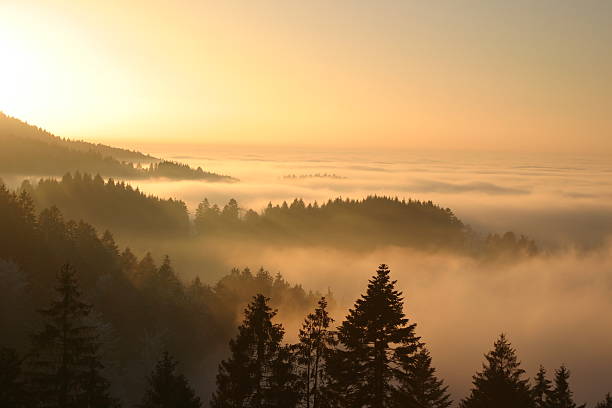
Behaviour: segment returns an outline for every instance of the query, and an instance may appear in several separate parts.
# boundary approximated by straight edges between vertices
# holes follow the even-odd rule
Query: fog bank
[[[368,278],[373,275],[379,263],[388,263],[405,297],[405,313],[418,324],[417,332],[430,347],[439,373],[448,383],[455,400],[468,392],[472,375],[481,368],[484,353],[491,349],[493,342],[500,333],[507,333],[530,377],[534,375],[539,364],[543,364],[550,373],[564,363],[572,370],[571,383],[578,401],[595,403],[612,387],[612,246],[586,255],[573,252],[533,258],[509,265],[476,262],[472,259],[440,254],[424,254],[397,248],[388,248],[360,256],[331,250],[282,250],[270,248],[233,258],[254,265],[265,264],[272,272],[281,271],[287,279],[324,292],[331,288],[339,305],[333,315],[339,323],[358,296],[365,291]],[[293,329],[297,322],[287,322]]]

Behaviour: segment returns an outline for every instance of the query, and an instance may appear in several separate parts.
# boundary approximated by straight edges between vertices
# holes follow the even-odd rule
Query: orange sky
[[[119,143],[125,139],[208,143],[312,145],[443,149],[612,152],[612,2],[601,0],[527,0],[503,1],[485,0],[424,2],[391,0],[371,1],[224,0],[128,1],[0,0],[0,110],[63,136]]]

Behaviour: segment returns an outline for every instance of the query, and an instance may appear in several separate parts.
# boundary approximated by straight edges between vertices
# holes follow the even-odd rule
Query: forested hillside
[[[92,143],[80,140],[71,140],[58,137],[45,130],[4,114],[0,111],[0,135],[3,137],[23,138],[42,142],[63,147],[82,152],[94,152],[106,157],[110,156],[120,161],[147,164],[159,161],[159,159],[149,155],[136,151],[113,147],[97,143]]]
[[[130,178],[157,178],[188,179],[214,181],[236,181],[230,177],[207,172],[200,168],[194,169],[184,164],[160,159],[138,152],[97,144],[60,138],[44,130],[8,116],[0,112],[0,173],[20,175],[55,175],[60,176],[65,173],[76,171],[101,174],[107,177]]]
[[[0,183],[0,333],[0,405],[21,408],[38,408],[51,401],[61,401],[57,406],[109,408],[139,404],[144,408],[253,406],[293,408],[306,407],[405,406],[447,408],[452,404],[450,392],[434,368],[434,361],[415,324],[404,314],[404,299],[386,265],[381,265],[343,321],[335,323],[329,312],[334,303],[333,295],[312,293],[262,269],[257,272],[235,269],[212,285],[203,284],[199,277],[186,284],[175,271],[169,258],[134,254],[129,248],[119,249],[110,232],[99,233],[88,222],[67,220],[55,206],[38,212],[26,188],[13,193]],[[577,408],[571,391],[569,370],[562,364],[550,382],[543,367],[530,382],[508,340],[503,334],[486,355],[482,370],[475,374],[472,391],[458,403],[461,408],[489,406],[515,408]],[[464,228],[450,211],[432,205],[371,197],[361,202],[334,201],[314,208],[321,212],[372,205],[407,207],[421,216],[432,211],[442,223]],[[105,188],[128,195],[141,205],[157,200],[114,183],[105,183],[99,178],[65,176],[62,182],[44,180],[39,187],[43,191],[46,185],[95,188],[87,194],[99,193]],[[225,206],[218,217],[228,217],[235,222],[247,222],[240,217],[236,201]],[[297,335],[288,333],[277,320],[292,320],[304,318]],[[257,220],[289,210],[271,206]],[[607,396],[596,408],[610,408],[612,400]],[[307,211],[298,201],[294,208]],[[237,325],[242,309],[244,320]]]
[[[443,208],[429,201],[405,200],[380,196],[371,196],[362,200],[334,199],[320,205],[315,202],[306,204],[302,199],[295,199],[292,203],[270,204],[261,212],[241,208],[238,202],[232,199],[222,207],[205,199],[198,206],[191,221],[185,203],[179,200],[163,199],[145,194],[126,183],[112,180],[105,181],[98,175],[74,173],[64,175],[61,180],[43,179],[33,183],[25,181],[20,190],[29,193],[38,209],[56,206],[71,219],[86,219],[100,229],[109,229],[124,237],[146,236],[153,238],[191,237],[192,242],[227,238],[236,242],[244,240],[286,246],[322,246],[346,249],[370,250],[380,246],[395,246],[429,250],[450,250],[484,257],[532,255],[538,251],[533,240],[509,232],[480,237],[460,221],[449,208]]]
[[[231,200],[222,208],[204,199],[199,205],[195,213],[194,226],[200,237],[231,236],[267,241],[280,245],[309,245],[366,250],[386,246],[395,246],[429,250],[451,250],[480,256],[517,255],[534,255],[538,250],[533,241],[523,236],[518,237],[511,232],[480,237],[454,215],[451,209],[442,207],[430,201],[406,200],[383,196],[369,196],[361,200],[335,198],[320,205],[316,202],[307,204],[301,199],[295,199],[290,205],[286,202],[275,205],[269,204],[261,213],[240,208],[237,200]]]
[[[122,236],[147,235],[170,238],[188,235],[190,230],[188,212],[185,203],[179,200],[160,198],[146,194],[124,182],[111,179],[105,180],[99,175],[92,177],[89,173],[82,174],[77,172],[73,174],[67,173],[60,180],[49,178],[33,183],[26,181],[22,182],[21,191],[27,192],[32,198],[36,207],[40,209],[56,206],[70,219],[87,220],[100,229],[109,229]]]
[[[113,379],[113,393],[125,401],[134,401],[142,396],[146,375],[161,352],[166,349],[183,362],[182,367],[191,378],[197,378],[196,389],[204,395],[209,392],[219,358],[224,355],[227,342],[234,333],[239,314],[254,293],[262,293],[277,300],[276,307],[283,307],[287,319],[303,315],[315,304],[320,295],[289,284],[279,275],[273,276],[262,269],[255,273],[248,270],[234,271],[214,285],[205,285],[198,278],[190,282],[182,282],[168,257],[135,254],[128,248],[118,248],[110,231],[100,235],[89,223],[67,220],[55,206],[35,213],[33,203],[27,193],[15,194],[0,184],[0,332],[2,336],[0,347],[8,347],[23,355],[30,353],[30,336],[43,327],[42,317],[37,311],[44,309],[54,300],[57,274],[67,264],[77,272],[79,289],[86,301],[95,305],[88,324],[99,327],[100,340],[104,345],[101,350],[106,375]],[[0,376],[0,407],[6,385]]]
[[[336,325],[328,310],[328,298],[309,293],[265,272],[235,271],[214,286],[204,285],[197,279],[187,286],[177,277],[167,256],[158,268],[150,253],[139,259],[128,249],[120,252],[108,231],[100,237],[89,224],[65,221],[57,209],[51,208],[36,215],[26,192],[17,195],[0,186],[0,312],[0,329],[4,334],[0,348],[0,405],[21,408],[37,408],[58,400],[57,407],[80,407],[112,408],[137,404],[145,408],[256,406],[292,408],[307,407],[405,406],[447,408],[453,403],[449,391],[437,374],[425,341],[417,335],[416,325],[404,314],[404,299],[386,265],[381,265],[345,319]],[[471,393],[460,401],[460,407],[557,408],[577,407],[571,391],[569,370],[563,364],[554,374],[554,384],[549,381],[543,368],[529,381],[508,339],[502,334],[487,355],[482,370],[475,374]],[[288,343],[283,325],[277,322],[273,301],[281,299],[280,310],[306,316],[294,344]],[[252,293],[257,293],[244,311],[244,319],[235,332],[237,314]],[[596,408],[610,408],[611,399],[607,396]],[[225,345],[230,337],[228,354]]]

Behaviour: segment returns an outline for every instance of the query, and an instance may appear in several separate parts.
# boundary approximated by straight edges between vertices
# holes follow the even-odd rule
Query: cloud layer
[[[483,233],[510,230],[533,237],[544,247],[572,246],[590,248],[604,245],[612,230],[612,166],[603,158],[592,157],[526,156],[438,153],[434,154],[391,152],[253,151],[248,153],[238,150],[213,151],[192,147],[187,162],[213,171],[238,177],[242,182],[234,184],[216,184],[193,182],[137,181],[142,189],[164,196],[172,196],[185,200],[192,209],[205,197],[221,205],[235,197],[244,208],[262,209],[269,201],[276,202],[300,197],[308,201],[324,201],[338,196],[360,198],[370,194],[381,194],[432,201],[454,210],[462,220]],[[283,179],[288,174],[311,174],[333,173],[346,179],[319,178]],[[156,152],[176,157],[186,157],[185,152],[168,148]]]

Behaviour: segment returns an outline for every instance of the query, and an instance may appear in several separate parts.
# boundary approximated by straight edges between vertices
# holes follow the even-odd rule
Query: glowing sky
[[[228,0],[120,1],[0,0],[0,110],[63,136],[115,142],[126,139],[244,144],[267,144],[456,149],[612,152],[612,2],[608,0],[455,0],[439,1],[377,0],[244,1]]]

